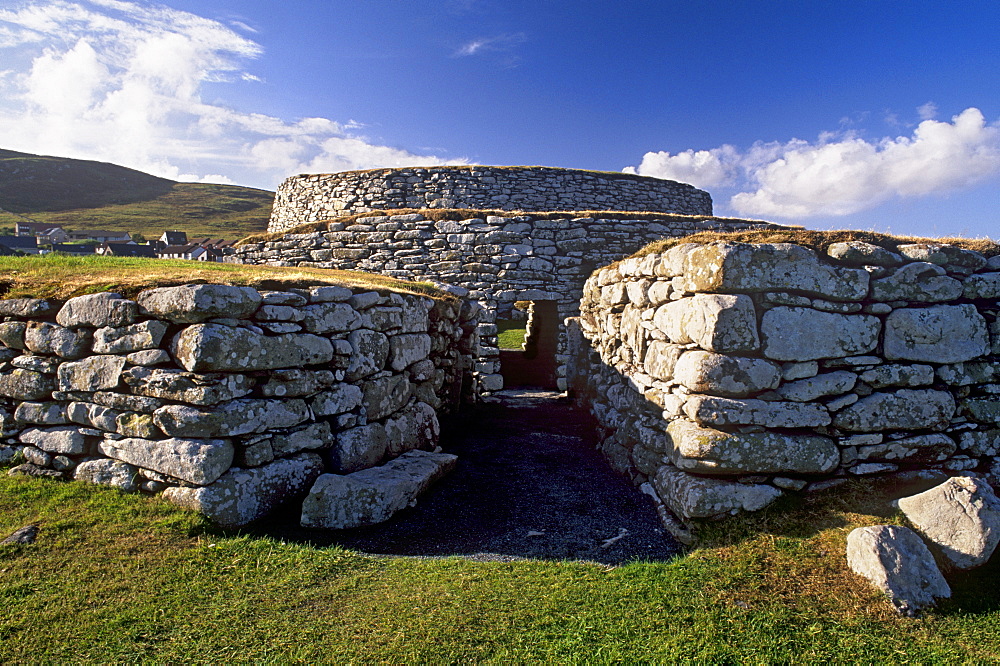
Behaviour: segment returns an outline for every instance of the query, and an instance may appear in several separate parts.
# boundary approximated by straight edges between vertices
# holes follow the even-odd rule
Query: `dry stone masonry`
[[[833,244],[825,255],[796,244],[715,243],[678,245],[661,254],[630,258],[596,272],[585,285],[571,384],[601,423],[602,449],[614,467],[632,478],[682,522],[760,509],[786,493],[824,488],[853,476],[936,472],[943,476],[974,472],[998,481],[1000,441],[1000,259],[943,244],[902,244],[896,252],[859,242]]]
[[[111,292],[78,297],[62,303],[39,299],[0,300],[0,461],[23,461],[14,472],[62,477],[161,494],[175,503],[202,511],[219,525],[238,526],[261,517],[286,500],[315,492],[303,524],[357,524],[388,518],[454,463],[454,457],[434,452],[439,434],[438,413],[454,409],[460,403],[463,381],[471,370],[477,325],[473,311],[456,300],[331,286],[275,291],[210,284],[149,289],[131,301]],[[369,493],[325,493],[338,483],[367,486]]]
[[[773,226],[758,221],[680,216],[646,220],[621,217],[554,217],[530,214],[505,216],[487,215],[461,220],[430,220],[418,212],[329,222],[325,231],[284,235],[281,239],[240,245],[228,260],[236,263],[362,270],[408,280],[431,281],[470,301],[470,307],[478,308],[480,348],[475,375],[479,392],[502,389],[496,319],[510,319],[516,301],[548,302],[555,304],[558,333],[556,356],[557,388],[566,390],[565,367],[568,357],[563,319],[579,315],[579,302],[584,282],[594,269],[632,253],[652,241],[707,230],[737,230]]]
[[[383,209],[411,208],[415,209],[434,208],[528,211],[646,211],[712,216],[712,202],[709,194],[683,183],[628,174],[542,167],[507,167],[467,166],[463,167],[422,167],[350,171],[331,174],[293,176],[285,180],[277,191],[269,231],[280,232],[308,222],[322,221],[334,217]]]

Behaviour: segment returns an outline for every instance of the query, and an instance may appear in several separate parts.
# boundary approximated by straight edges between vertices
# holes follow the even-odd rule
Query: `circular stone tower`
[[[709,194],[690,185],[668,180],[622,173],[541,167],[460,166],[456,167],[410,167],[294,176],[285,180],[277,191],[268,232],[281,232],[306,223],[375,210],[444,208],[535,212],[550,211],[635,211],[712,216],[712,201]]]

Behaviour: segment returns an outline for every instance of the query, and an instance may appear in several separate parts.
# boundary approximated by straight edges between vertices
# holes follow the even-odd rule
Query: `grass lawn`
[[[899,521],[898,515],[879,516],[878,488],[858,483],[807,502],[788,501],[780,509],[711,526],[703,547],[670,562],[637,562],[617,568],[568,561],[474,562],[456,558],[432,559],[381,557],[218,531],[196,516],[154,499],[83,484],[9,477],[0,470],[0,537],[35,521],[42,529],[34,545],[0,546],[0,660],[7,662],[199,662],[203,661],[444,662],[669,662],[689,660],[718,663],[841,662],[996,663],[1000,658],[1000,597],[997,566],[988,567],[956,586],[954,599],[922,619],[899,619],[867,584],[847,571],[843,556],[846,534],[856,525]]]
[[[525,339],[526,333],[526,321],[522,320],[499,320],[496,322],[498,329],[498,348],[508,350],[518,350],[522,349]]]

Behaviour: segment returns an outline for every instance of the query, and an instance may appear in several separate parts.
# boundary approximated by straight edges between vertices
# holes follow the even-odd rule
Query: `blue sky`
[[[713,193],[717,214],[760,218],[817,228],[859,228],[910,234],[1000,237],[1000,49],[996,45],[1000,3],[875,0],[867,2],[638,1],[404,0],[168,0],[162,3],[118,0],[0,0],[0,148],[115,162],[175,179],[227,182],[273,189],[286,175],[412,164],[529,164],[634,172],[690,182]]]

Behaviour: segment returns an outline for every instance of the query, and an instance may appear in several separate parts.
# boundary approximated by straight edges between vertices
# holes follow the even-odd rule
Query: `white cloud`
[[[260,79],[244,67],[263,53],[260,46],[223,23],[160,5],[114,0],[30,0],[0,12],[0,56],[9,68],[22,61],[24,66],[0,76],[0,146],[10,149],[114,162],[174,179],[224,181],[271,188],[291,173],[417,164],[460,163],[380,145],[352,133],[360,125],[319,118],[292,120],[239,111],[201,98],[204,83],[259,84]]]
[[[937,106],[933,102],[929,101],[916,109],[921,120],[928,120],[936,118],[938,110]]]
[[[506,51],[510,50],[523,43],[527,40],[526,34],[518,32],[498,35],[491,37],[483,37],[472,40],[461,46],[455,51],[454,55],[460,57],[477,55],[488,52]]]
[[[847,215],[874,207],[895,197],[907,198],[946,193],[974,186],[1000,176],[1000,128],[997,123],[987,124],[980,110],[971,107],[947,122],[927,118],[938,110],[931,102],[917,109],[923,119],[911,135],[870,142],[850,132],[838,134],[824,133],[813,143],[796,139],[785,143],[758,143],[742,154],[730,145],[708,151],[686,151],[673,156],[668,153],[646,153],[638,168],[630,168],[632,172],[688,182],[700,187],[735,186],[742,190],[730,198],[730,206],[741,215],[798,218]]]

